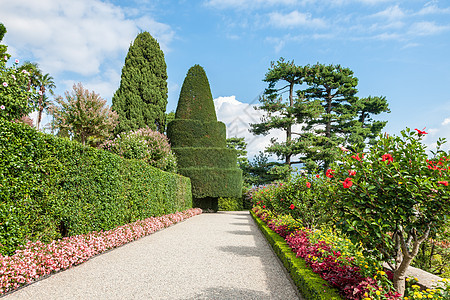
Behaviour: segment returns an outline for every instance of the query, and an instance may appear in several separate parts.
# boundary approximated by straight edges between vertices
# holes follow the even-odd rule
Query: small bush
[[[113,140],[109,140],[100,145],[100,148],[104,149],[128,159],[142,159],[150,165],[165,171],[176,172],[177,168],[176,157],[172,152],[167,138],[164,134],[154,131],[149,128],[142,128],[137,130],[128,132],[120,135]]]
[[[243,207],[243,203],[242,198],[224,198],[220,197],[219,200],[218,204],[219,206],[219,210],[224,211],[239,211],[244,209]]]

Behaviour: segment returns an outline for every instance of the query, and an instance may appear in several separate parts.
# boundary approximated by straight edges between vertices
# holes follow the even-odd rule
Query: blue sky
[[[431,144],[440,136],[450,138],[450,5],[450,1],[386,0],[202,0],[195,1],[105,0],[13,0],[0,0],[0,20],[9,30],[3,41],[13,58],[37,62],[43,71],[53,76],[57,86],[56,93],[61,95],[75,83],[82,82],[84,86],[99,93],[111,103],[112,96],[119,86],[121,70],[129,45],[140,31],[149,31],[159,42],[165,54],[168,74],[169,98],[168,111],[175,110],[180,89],[187,71],[193,64],[200,64],[207,72],[219,119],[228,124],[228,135],[246,136],[251,156],[264,148],[270,138],[253,138],[246,128],[248,122],[256,122],[261,114],[251,109],[266,86],[262,80],[271,63],[282,57],[299,65],[318,63],[338,64],[351,69],[359,79],[358,96],[386,96],[392,112],[379,117],[388,121],[386,132],[397,135],[405,127],[425,129],[430,133],[424,142]]]

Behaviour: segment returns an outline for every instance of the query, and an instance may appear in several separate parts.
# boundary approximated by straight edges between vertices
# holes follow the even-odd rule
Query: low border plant
[[[14,254],[10,256],[4,256],[0,254],[0,296],[32,282],[42,277],[71,267],[82,263],[94,256],[133,241],[196,215],[201,214],[202,210],[198,208],[194,208],[184,211],[166,215],[159,217],[153,217],[127,224],[108,231],[93,232],[86,234],[68,237],[53,241],[47,244],[40,242],[30,242],[16,250]]]

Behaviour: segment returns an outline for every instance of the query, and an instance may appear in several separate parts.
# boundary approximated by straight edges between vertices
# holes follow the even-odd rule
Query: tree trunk
[[[293,92],[294,94],[294,82],[290,82],[289,93],[289,101],[290,107],[293,107],[294,105]],[[288,126],[286,129],[286,144],[287,144],[291,141],[292,137],[292,125],[288,125]],[[286,154],[286,161],[285,163],[290,166],[291,166],[291,154]]]

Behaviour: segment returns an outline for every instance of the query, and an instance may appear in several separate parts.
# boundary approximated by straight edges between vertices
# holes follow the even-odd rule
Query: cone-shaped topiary
[[[191,179],[194,205],[203,209],[218,211],[218,197],[241,197],[241,183],[242,171],[236,167],[237,154],[235,150],[226,148],[226,128],[222,121],[218,123],[208,80],[204,69],[198,65],[194,65],[188,72],[183,84],[174,120],[168,124],[167,133],[171,143],[173,152],[177,155],[179,173]]]

